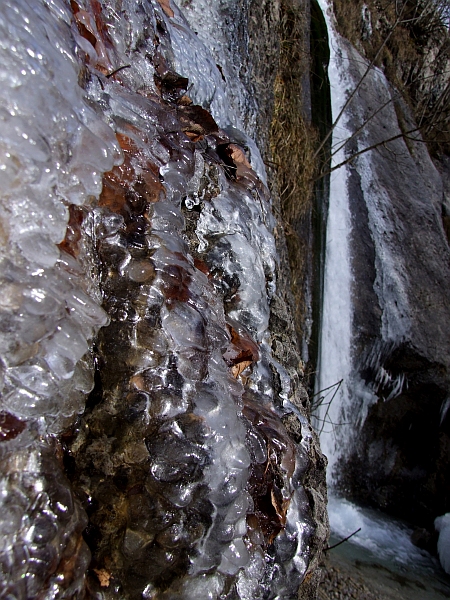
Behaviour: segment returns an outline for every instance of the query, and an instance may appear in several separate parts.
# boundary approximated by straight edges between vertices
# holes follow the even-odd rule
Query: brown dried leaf
[[[287,512],[290,503],[290,499],[283,498],[280,490],[274,485],[271,491],[271,497],[272,505],[274,508],[282,526],[285,527],[286,523]]]
[[[94,15],[96,25],[99,33],[104,43],[110,45],[112,44],[112,40],[109,33],[108,27],[103,17],[102,10],[102,3],[98,0],[91,0],[91,4]]]
[[[110,580],[111,578],[111,574],[105,569],[93,569],[97,576],[101,587],[109,587]]]
[[[229,144],[229,154],[233,161],[238,168],[238,165],[242,165],[250,169],[252,168],[245,155],[244,151],[240,147],[235,144]]]
[[[183,131],[196,133],[199,135],[207,135],[213,133],[218,132],[218,125],[208,111],[197,105],[192,104],[190,105],[179,105],[177,108],[177,115],[182,127]]]
[[[126,214],[126,206],[131,200],[130,192],[134,192],[135,196],[142,198],[149,203],[157,202],[165,192],[164,187],[159,179],[159,170],[157,166],[150,162],[131,137],[117,132],[116,136],[124,156],[123,164],[115,167],[104,175],[102,192],[99,201],[99,205],[108,207],[113,212]]]
[[[174,12],[170,6],[170,0],[158,0],[158,1],[164,12],[168,17],[172,17],[174,16]]]
[[[104,206],[108,208],[113,212],[118,213],[122,212],[125,206],[126,202],[125,188],[115,181],[116,172],[111,172],[104,175],[102,190],[99,200],[99,206]]]
[[[187,95],[183,95],[178,101],[178,104],[182,106],[189,106],[193,104],[193,103],[192,99],[188,96]]]
[[[231,343],[223,355],[223,357],[229,366],[235,365],[244,361],[256,362],[259,358],[259,352],[257,344],[252,339],[250,335],[245,331],[243,327],[236,324],[236,328],[229,324],[227,325],[231,336]],[[240,331],[236,331],[238,327]]]
[[[194,264],[195,268],[199,270],[208,276],[209,274],[209,270],[207,264],[202,260],[198,258],[194,258]]]
[[[71,5],[80,35],[88,41],[95,49],[99,58],[95,67],[106,75],[113,67],[109,57],[108,47],[111,50],[111,39],[103,19],[101,3],[96,0],[92,0],[91,3],[93,14],[81,8],[77,3],[72,1]],[[89,65],[90,59],[86,55],[86,60]]]
[[[191,275],[188,268],[183,267],[179,265],[172,265],[168,264],[164,268],[160,273],[163,284],[163,292],[167,300],[176,300],[182,302],[187,302],[191,296],[191,292],[189,286],[191,282]],[[186,261],[186,266],[188,267],[188,263]]]
[[[186,131],[184,132],[191,141],[195,143],[204,139],[204,136],[201,134],[196,133],[191,131]]]
[[[128,151],[129,152],[136,152],[136,145],[132,138],[124,134],[120,133],[116,133],[116,137],[121,148],[124,152]]]
[[[232,366],[231,369],[232,375],[237,379],[242,373],[246,368],[252,365],[252,360],[248,361],[243,361],[238,363]]]
[[[148,167],[142,174],[142,179],[145,184],[145,191],[144,196],[149,202],[153,203],[158,202],[165,193],[165,189],[157,175],[155,175],[153,167],[156,166],[149,162]]]

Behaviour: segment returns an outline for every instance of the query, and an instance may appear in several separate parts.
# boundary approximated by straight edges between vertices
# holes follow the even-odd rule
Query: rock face
[[[446,511],[450,500],[449,482],[445,479],[449,464],[448,393],[450,357],[450,342],[448,336],[450,281],[450,252],[442,218],[445,213],[443,177],[431,160],[408,108],[378,69],[371,69],[361,83],[368,64],[348,42],[340,38],[339,44],[344,57],[342,65],[349,79],[348,88],[360,86],[343,118],[349,133],[343,160],[352,160],[347,169],[347,190],[350,214],[348,237],[350,264],[351,333],[350,374],[348,381],[348,402],[339,415],[342,426],[336,425],[337,447],[343,461],[335,475],[339,489],[357,500],[373,504],[417,523],[430,523],[433,517]],[[368,153],[363,150],[370,147],[376,148]]]
[[[231,73],[217,64],[175,5],[169,2],[30,2],[5,2],[0,9],[4,120],[0,144],[2,163],[0,302],[2,326],[0,442],[1,496],[0,596],[24,598],[263,598],[313,598],[318,581],[317,562],[326,534],[324,461],[308,419],[308,400],[298,375],[300,363],[286,283],[276,284],[280,269],[273,232],[275,224],[260,154],[249,135],[256,127],[253,106]],[[243,40],[248,23],[245,12],[240,22]]]

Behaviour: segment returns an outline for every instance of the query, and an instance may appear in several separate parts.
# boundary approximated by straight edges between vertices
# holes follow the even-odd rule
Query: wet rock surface
[[[6,94],[11,125],[3,141],[16,149],[4,170],[7,208],[2,204],[1,232],[9,232],[7,251],[1,255],[3,332],[2,383],[6,402],[0,416],[2,495],[1,593],[9,597],[138,598],[313,598],[317,584],[317,560],[326,536],[324,461],[308,420],[308,400],[299,376],[300,363],[285,283],[277,287],[279,265],[273,233],[275,224],[258,149],[239,128],[240,120],[228,103],[223,74],[172,3],[101,2],[43,3],[38,6],[34,35],[28,27],[34,8],[24,0],[19,25],[16,9],[8,2],[0,13],[6,40],[15,39],[21,55],[22,73],[40,74],[37,100],[27,78],[19,82],[12,44],[4,51],[11,97]],[[14,126],[25,141],[32,133],[31,151],[12,143]],[[20,189],[16,166],[25,161]],[[36,221],[22,221],[28,208]]]
[[[443,473],[448,471],[449,432],[446,418],[450,357],[447,324],[450,317],[448,301],[450,276],[449,265],[450,252],[442,218],[446,176],[437,170],[417,132],[402,138],[402,131],[414,131],[415,125],[408,108],[378,69],[369,72],[348,109],[347,122],[355,137],[346,146],[346,158],[368,147],[375,146],[374,150],[356,157],[350,166],[348,184],[352,225],[350,247],[352,265],[353,339],[354,345],[352,360],[356,373],[351,384],[356,410],[355,416],[342,415],[354,424],[345,466],[340,476],[342,491],[366,503],[371,503],[418,524],[429,526],[435,516],[444,513],[450,499],[448,484]],[[348,56],[353,85],[359,82],[366,68],[358,53],[343,39]],[[366,123],[375,106],[385,106]]]

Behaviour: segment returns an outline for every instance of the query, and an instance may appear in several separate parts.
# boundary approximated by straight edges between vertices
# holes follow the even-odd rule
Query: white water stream
[[[358,358],[352,354],[354,346],[352,292],[354,286],[350,242],[352,231],[349,192],[349,167],[345,164],[331,173],[326,239],[324,289],[316,398],[320,403],[315,415],[315,425],[320,434],[322,450],[328,459],[327,480],[330,492],[329,515],[332,533],[339,539],[343,539],[359,530],[350,540],[355,552],[369,553],[374,561],[386,568],[412,573],[412,567],[429,573],[439,571],[436,560],[413,545],[410,538],[412,531],[404,524],[371,510],[365,510],[335,495],[338,471],[367,413],[367,408],[374,399],[374,393],[362,382],[354,364]],[[376,293],[382,309],[382,336],[385,341],[400,340],[406,333],[409,321],[404,316],[408,314],[407,297],[402,280],[404,272],[391,256],[386,237],[386,226],[380,206],[389,206],[389,198],[380,199],[384,192],[383,187],[375,182],[371,153],[360,156],[358,171],[369,212],[369,224],[380,262],[377,268]],[[352,130],[347,124],[351,115],[343,108],[356,85],[350,74],[351,57],[347,55],[346,47],[336,30],[332,8],[327,0],[318,0],[325,17],[329,35],[330,61],[328,69],[331,92],[332,118],[335,125],[332,136],[332,168],[346,161],[345,141],[352,137]],[[387,400],[399,393],[403,385],[403,378],[392,384],[392,391]],[[379,77],[379,88],[388,87],[383,75],[375,70],[375,77]]]
[[[349,236],[351,227],[347,183],[347,166],[332,172],[330,184],[330,195],[326,239],[324,290],[318,368],[319,377],[317,383],[316,395],[324,398],[316,415],[316,427],[320,433],[322,449],[328,460],[328,484],[333,485],[333,473],[338,457],[338,445],[351,435],[351,426],[345,423],[345,413],[350,405],[351,347],[351,272],[349,242]],[[341,112],[351,86],[350,80],[346,78],[345,70],[342,66],[346,58],[344,50],[339,44],[332,22],[333,16],[329,11],[326,0],[320,0],[319,3],[326,19],[329,35],[330,54],[329,75],[331,90],[333,123]],[[333,132],[332,145],[336,149],[352,134],[346,126],[345,115],[338,122]],[[332,156],[332,167],[346,159],[342,148]]]
[[[351,443],[356,423],[363,418],[363,411],[359,411],[355,396],[357,388],[352,363],[352,279],[350,247],[351,223],[348,184],[349,171],[346,164],[331,173],[329,208],[327,224],[323,307],[316,394],[322,401],[315,417],[323,451],[328,459],[327,480],[330,490],[329,515],[332,532],[342,539],[361,527],[361,532],[352,538],[352,543],[369,550],[382,560],[393,560],[405,565],[409,561],[424,561],[423,554],[409,542],[410,532],[407,528],[384,522],[365,512],[351,503],[333,496],[333,487],[336,481],[336,471],[339,467],[339,460]],[[340,116],[348,97],[355,85],[348,75],[348,56],[334,25],[334,16],[327,0],[319,0],[328,28],[330,55],[328,74],[330,80],[333,122],[337,121],[332,137],[332,168],[346,160],[343,143],[353,134],[346,123],[348,118],[345,112]],[[370,169],[370,156],[365,155],[365,167]]]

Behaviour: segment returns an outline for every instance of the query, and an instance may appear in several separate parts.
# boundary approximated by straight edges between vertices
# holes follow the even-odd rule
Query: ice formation
[[[435,519],[435,529],[439,532],[438,545],[438,553],[440,562],[446,573],[450,574],[450,513],[446,513],[445,515],[440,516]]]
[[[74,0],[5,0],[0,7],[2,126],[0,132],[1,221],[0,302],[2,349],[1,361],[0,466],[2,474],[0,504],[0,598],[151,598],[242,598],[293,598],[306,572],[313,528],[302,478],[308,466],[310,430],[306,420],[289,402],[289,376],[271,355],[268,332],[270,299],[276,289],[273,226],[268,192],[252,165],[262,168],[255,151],[249,156],[239,143],[245,136],[234,128],[218,129],[240,124],[229,115],[221,72],[176,7],[167,2]],[[280,419],[288,413],[298,422],[301,441],[295,444]],[[204,106],[195,105],[185,93],[191,80],[191,95]]]

